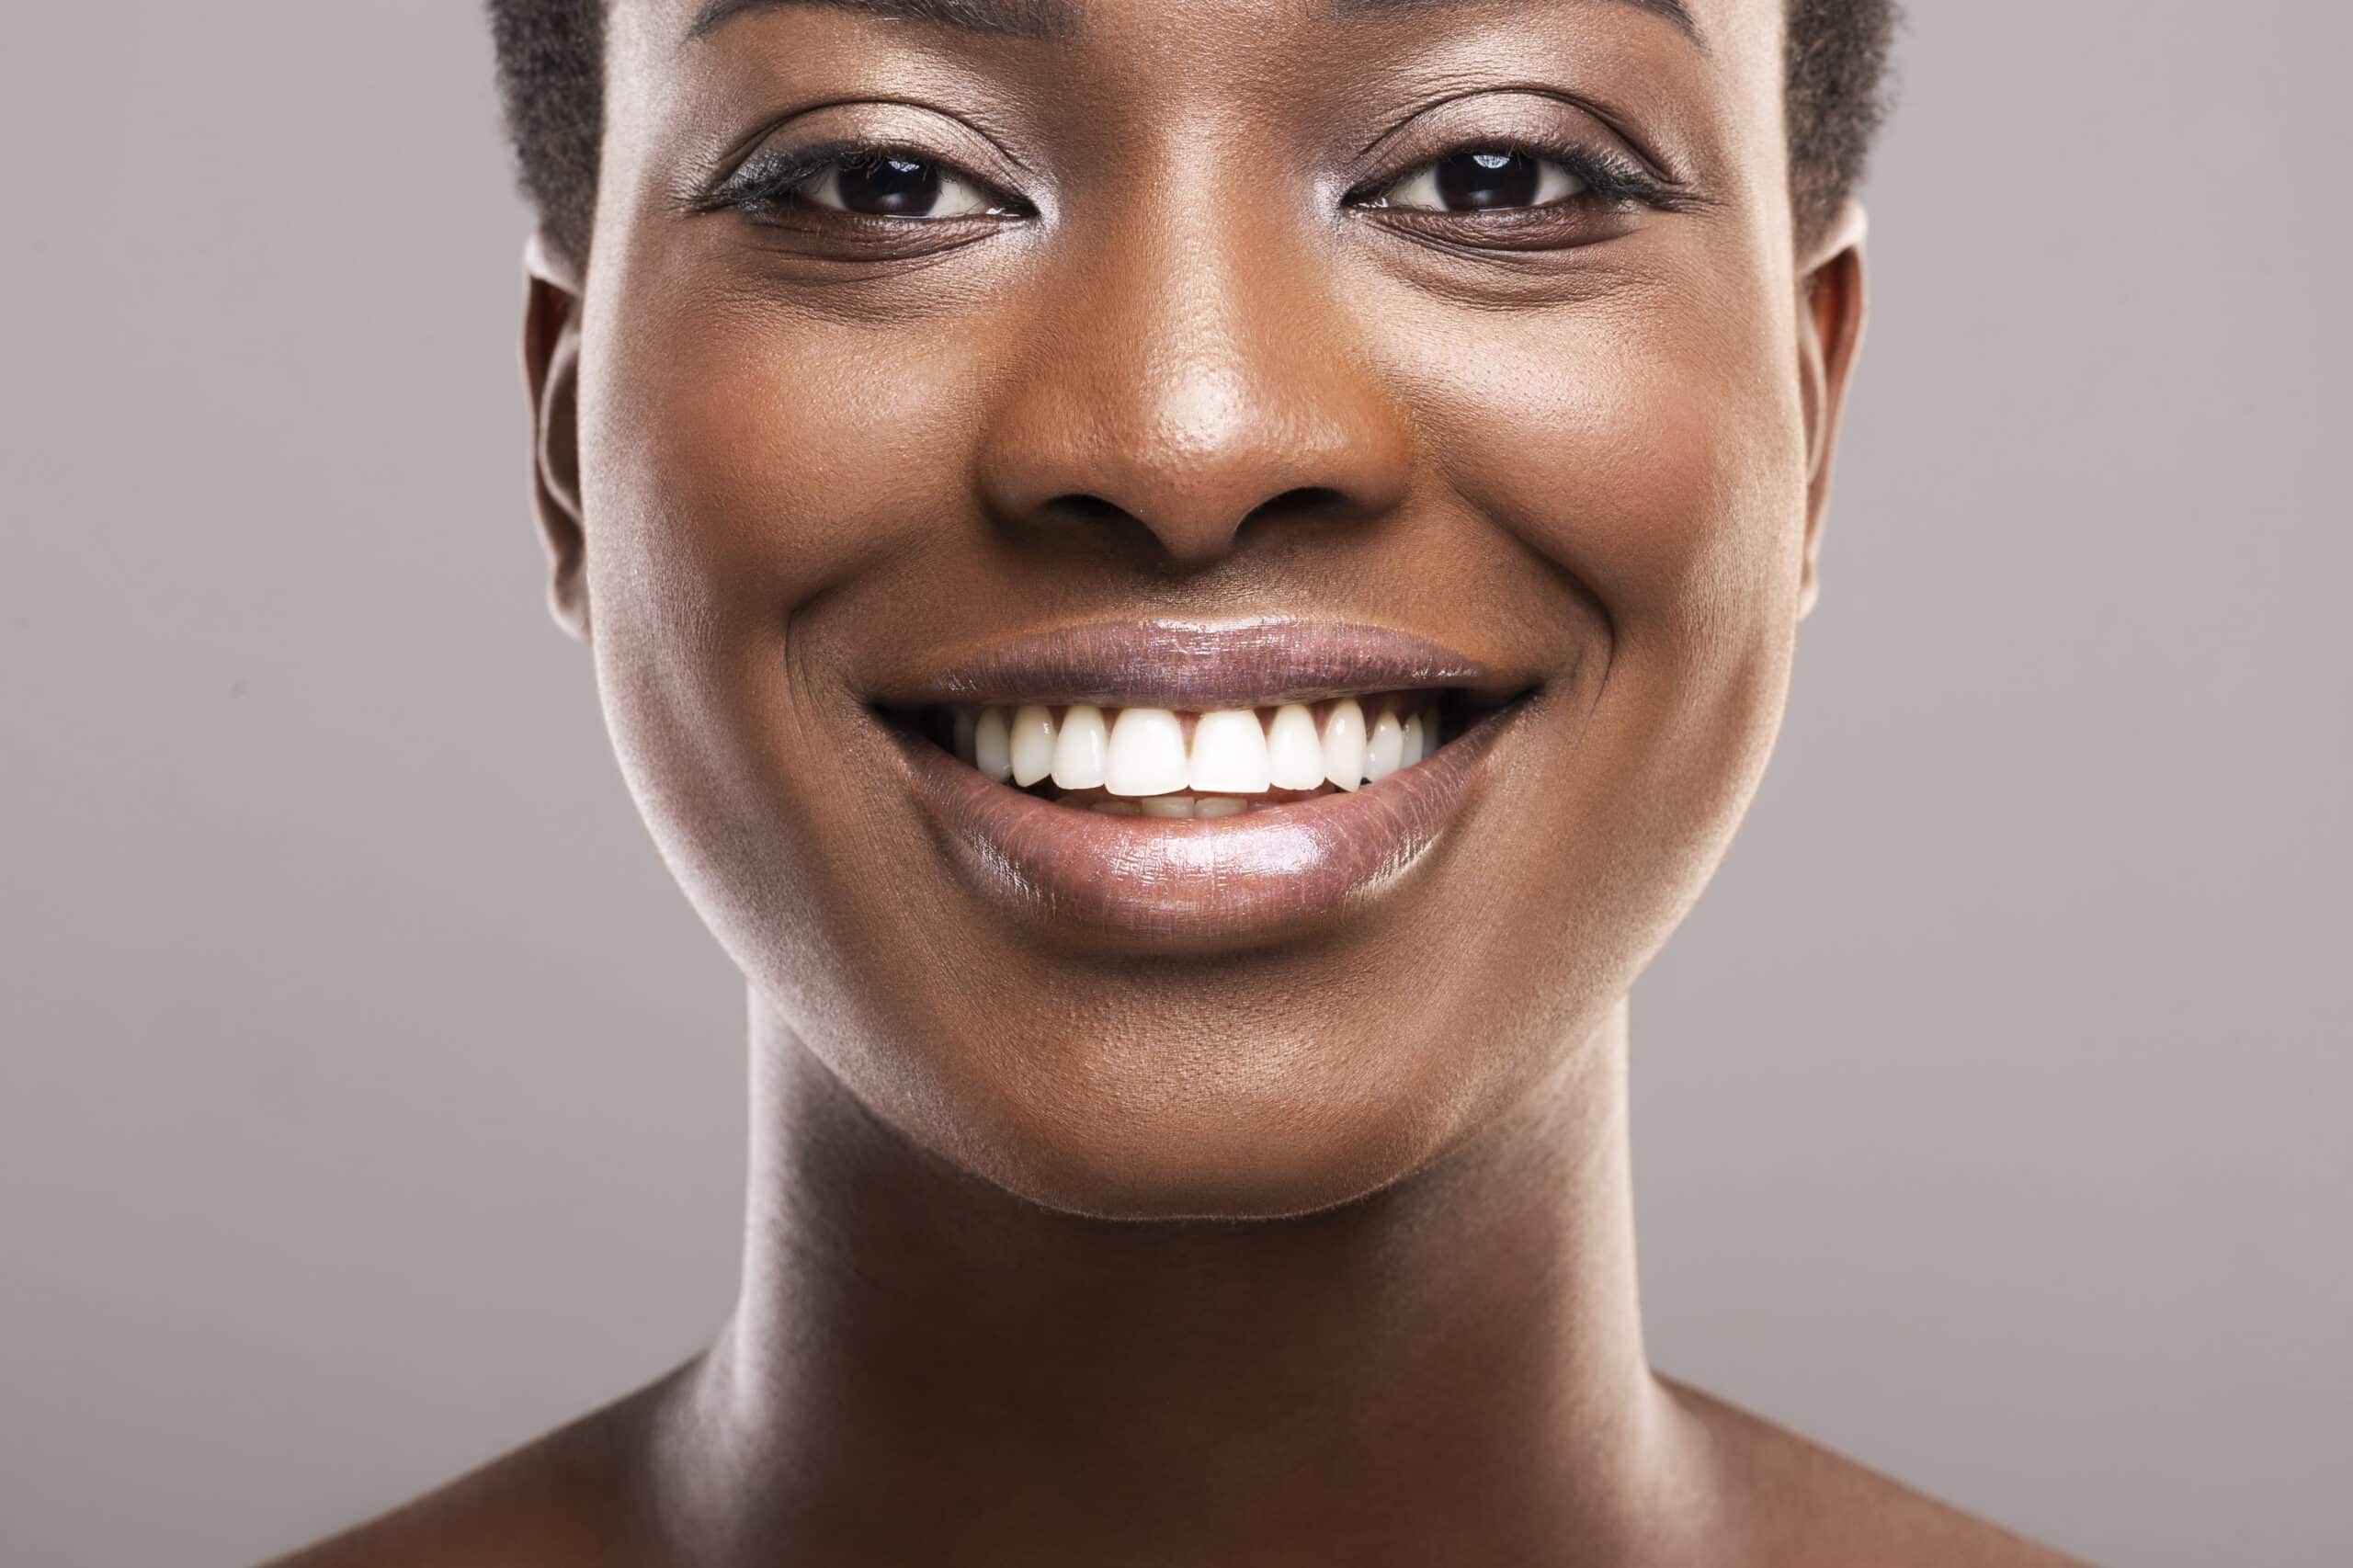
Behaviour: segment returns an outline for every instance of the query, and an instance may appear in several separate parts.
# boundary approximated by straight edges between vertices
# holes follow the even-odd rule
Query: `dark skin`
[[[286,1561],[305,1565],[1106,1563],[2031,1564],[2063,1561],[1651,1371],[1638,1316],[1626,1123],[1629,987],[1702,890],[1766,767],[1814,577],[1836,434],[1865,308],[1860,212],[1797,234],[1787,193],[1779,0],[1694,0],[1691,28],[1622,0],[1514,0],[1351,9],[1323,0],[1073,0],[1067,28],[991,30],[809,6],[756,8],[694,33],[691,0],[625,0],[615,8],[595,266],[535,244],[525,344],[557,618],[590,646],[622,769],[669,864],[751,984],[755,1138],[743,1292],[712,1346],[654,1384],[386,1518]],[[1269,938],[1139,945],[1001,902],[961,874],[916,814],[870,704],[898,677],[994,640],[1083,619],[1308,613],[1401,627],[1473,653],[1533,693],[1441,849],[1392,886]],[[879,220],[825,205],[846,184],[714,196],[746,162],[847,140],[955,172],[958,216]],[[1507,211],[1415,208],[1414,176],[1472,147],[1584,159],[1581,196]],[[1632,168],[1651,184],[1607,190],[1597,170]]]

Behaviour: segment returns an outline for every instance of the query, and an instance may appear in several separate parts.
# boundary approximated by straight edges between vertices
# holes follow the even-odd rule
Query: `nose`
[[[1088,245],[1063,269],[993,415],[981,461],[981,486],[996,515],[1035,527],[1086,525],[1148,535],[1178,568],[1202,567],[1233,551],[1241,529],[1283,517],[1361,520],[1396,506],[1409,481],[1410,438],[1403,413],[1352,336],[1336,284],[1311,235],[1280,241],[1281,221],[1254,222],[1234,206],[1163,197],[1156,215]]]

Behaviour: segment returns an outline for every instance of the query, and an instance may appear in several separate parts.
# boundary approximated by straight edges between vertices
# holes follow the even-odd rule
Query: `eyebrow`
[[[889,19],[946,26],[970,31],[1039,40],[1066,39],[1076,31],[1076,17],[1067,0],[705,0],[687,35],[689,40],[704,37],[741,15],[800,6],[829,9]],[[1472,3],[1476,0],[1333,0],[1341,17],[1442,10]],[[1608,0],[1666,19],[1696,45],[1706,48],[1696,21],[1684,0]]]
[[[796,7],[823,8],[888,19],[945,26],[968,31],[1042,40],[1065,39],[1075,31],[1075,17],[1066,0],[706,0],[688,32],[688,40],[702,38],[742,15]]]
[[[1477,0],[1336,0],[1336,7],[1342,16],[1370,14],[1382,15],[1445,10],[1474,5]],[[1704,51],[1706,47],[1695,18],[1683,0],[1609,0],[1615,3],[1661,17],[1675,26],[1691,43]]]

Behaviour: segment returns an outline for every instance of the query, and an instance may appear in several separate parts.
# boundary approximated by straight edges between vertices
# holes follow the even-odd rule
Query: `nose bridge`
[[[1082,223],[1091,233],[1064,237],[1073,253],[1038,338],[1040,353],[996,431],[991,466],[1002,501],[1021,512],[1074,504],[1098,514],[1106,502],[1151,531],[1174,558],[1196,562],[1224,552],[1244,520],[1279,498],[1310,498],[1324,511],[1375,512],[1392,504],[1403,488],[1404,439],[1394,410],[1352,344],[1313,236],[1281,202],[1281,179],[1256,162],[1257,183],[1236,179],[1207,134],[1185,139],[1150,176],[1131,176],[1128,189],[1142,195]]]

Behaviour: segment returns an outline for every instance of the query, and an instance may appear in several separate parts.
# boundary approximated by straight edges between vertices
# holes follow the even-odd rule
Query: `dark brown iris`
[[[891,216],[926,216],[938,201],[943,181],[937,165],[891,155],[846,164],[838,174],[840,198],[847,210],[862,214]]]
[[[1525,153],[1503,151],[1478,151],[1456,154],[1438,163],[1434,172],[1438,192],[1447,210],[1475,210],[1532,205],[1540,185],[1539,162]]]

